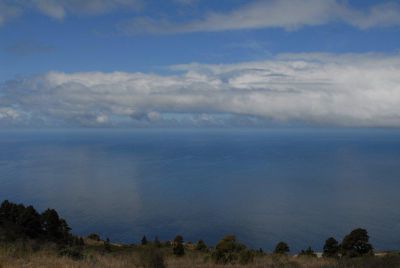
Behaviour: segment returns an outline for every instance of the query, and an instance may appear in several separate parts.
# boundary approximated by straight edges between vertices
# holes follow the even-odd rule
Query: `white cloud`
[[[1,85],[0,98],[0,114],[4,114],[11,107],[19,115],[19,122],[25,120],[25,124],[43,122],[49,125],[54,124],[83,125],[90,126],[102,124],[117,125],[124,121],[141,122],[148,124],[174,124],[180,120],[188,116],[197,123],[224,124],[234,124],[233,120],[259,123],[265,120],[280,122],[304,122],[309,124],[349,126],[381,126],[400,127],[400,55],[362,54],[284,54],[270,60],[218,65],[192,64],[172,66],[171,69],[180,74],[166,75],[118,72],[108,73],[99,72],[71,73],[53,72],[29,78],[18,78]]]
[[[337,21],[339,21],[361,29],[384,26],[396,26],[400,25],[400,5],[393,2],[385,2],[363,9],[356,9],[338,0],[264,0],[266,1],[259,0],[250,3],[228,12],[211,12],[207,14],[201,19],[194,20],[179,24],[172,21],[162,20],[158,21],[153,18],[142,17],[127,21],[119,26],[119,30],[127,34],[148,33],[160,33],[164,34],[173,33],[200,32],[206,32],[247,29],[274,28],[283,28],[287,30],[292,30],[306,26],[310,26],[321,25]]]

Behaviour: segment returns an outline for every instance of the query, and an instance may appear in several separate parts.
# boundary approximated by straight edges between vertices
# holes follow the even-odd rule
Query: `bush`
[[[219,241],[211,255],[212,259],[217,263],[225,264],[229,263],[234,264],[237,262],[244,264],[253,261],[253,255],[243,244],[236,242],[236,236],[230,235],[225,237]]]
[[[98,241],[102,240],[101,239],[99,235],[95,233],[92,233],[88,235],[87,238],[93,240]]]
[[[199,240],[196,245],[195,249],[199,251],[205,252],[208,251],[208,247],[207,246],[203,240]]]
[[[181,235],[177,235],[174,240],[173,243],[173,254],[176,256],[183,256],[185,253],[183,243],[183,237]]]
[[[276,254],[280,254],[284,255],[288,253],[290,250],[288,245],[286,244],[288,243],[283,242],[279,242],[276,246],[274,252]]]

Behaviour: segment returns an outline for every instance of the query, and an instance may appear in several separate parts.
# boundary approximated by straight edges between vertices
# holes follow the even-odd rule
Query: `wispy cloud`
[[[264,1],[260,0],[249,3],[231,11],[222,13],[214,12],[207,13],[202,19],[196,19],[182,23],[177,23],[172,20],[157,20],[153,18],[145,17],[135,18],[119,25],[119,30],[126,34],[148,33],[159,34],[184,33],[195,32],[210,32],[232,30],[271,28],[283,28],[287,30],[294,30],[306,26],[310,26],[321,25],[333,22],[341,22],[361,29],[365,29],[373,27],[392,26],[396,26],[400,25],[400,5],[393,2],[386,2],[372,6],[362,10],[353,8],[345,3],[335,0],[268,0]]]
[[[278,122],[301,122],[320,125],[361,126],[385,126],[400,127],[400,55],[360,54],[287,54],[278,56],[272,60],[216,65],[194,64],[171,66],[173,70],[180,74],[163,76],[155,74],[115,72],[111,73],[96,72],[72,73],[53,72],[29,78],[19,78],[2,84],[0,94],[0,123],[5,124],[45,124],[50,125],[54,124],[94,126],[99,125],[117,125],[124,121],[145,121],[150,125],[180,120],[185,117],[191,119],[184,122],[212,122],[216,124],[231,124],[234,117],[238,121],[252,118],[259,122],[270,120]]]
[[[111,12],[117,10],[139,10],[143,2],[140,0],[65,0],[17,0],[19,1],[11,0],[0,0],[0,26],[10,19],[20,16],[27,10],[34,10],[53,18],[61,20],[65,18],[68,14],[93,15],[97,15]]]

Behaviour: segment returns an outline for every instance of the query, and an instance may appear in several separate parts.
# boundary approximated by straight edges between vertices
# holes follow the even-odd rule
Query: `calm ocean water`
[[[118,131],[114,130],[56,131],[0,131],[0,198],[33,205],[40,210],[50,207],[57,209],[70,225],[74,233],[83,235],[96,232],[115,241],[137,243],[144,234],[151,240],[157,235],[162,240],[171,239],[178,233],[183,235],[186,241],[195,241],[200,238],[211,244],[226,234],[236,234],[239,239],[249,245],[270,250],[280,240],[287,241],[294,251],[310,246],[320,250],[326,237],[333,236],[340,238],[354,228],[363,227],[369,231],[374,246],[378,249],[400,249],[400,130],[340,130],[292,129],[286,130],[144,130]]]

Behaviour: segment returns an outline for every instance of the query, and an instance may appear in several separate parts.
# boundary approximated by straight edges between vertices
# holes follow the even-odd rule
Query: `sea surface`
[[[204,240],[209,244],[213,244],[226,234],[235,234],[239,240],[252,247],[270,251],[279,240],[287,241],[293,252],[309,246],[320,251],[325,239],[333,235],[339,240],[354,228],[361,227],[368,229],[373,245],[378,249],[400,249],[400,131],[391,129],[340,129],[202,130],[198,129],[190,130],[93,130],[0,130],[0,199],[31,204],[41,211],[49,207],[54,208],[67,220],[75,234],[84,235],[95,232],[114,241],[136,243],[145,235],[150,240],[157,236],[162,240],[172,239],[176,234],[181,234],[186,241]]]

